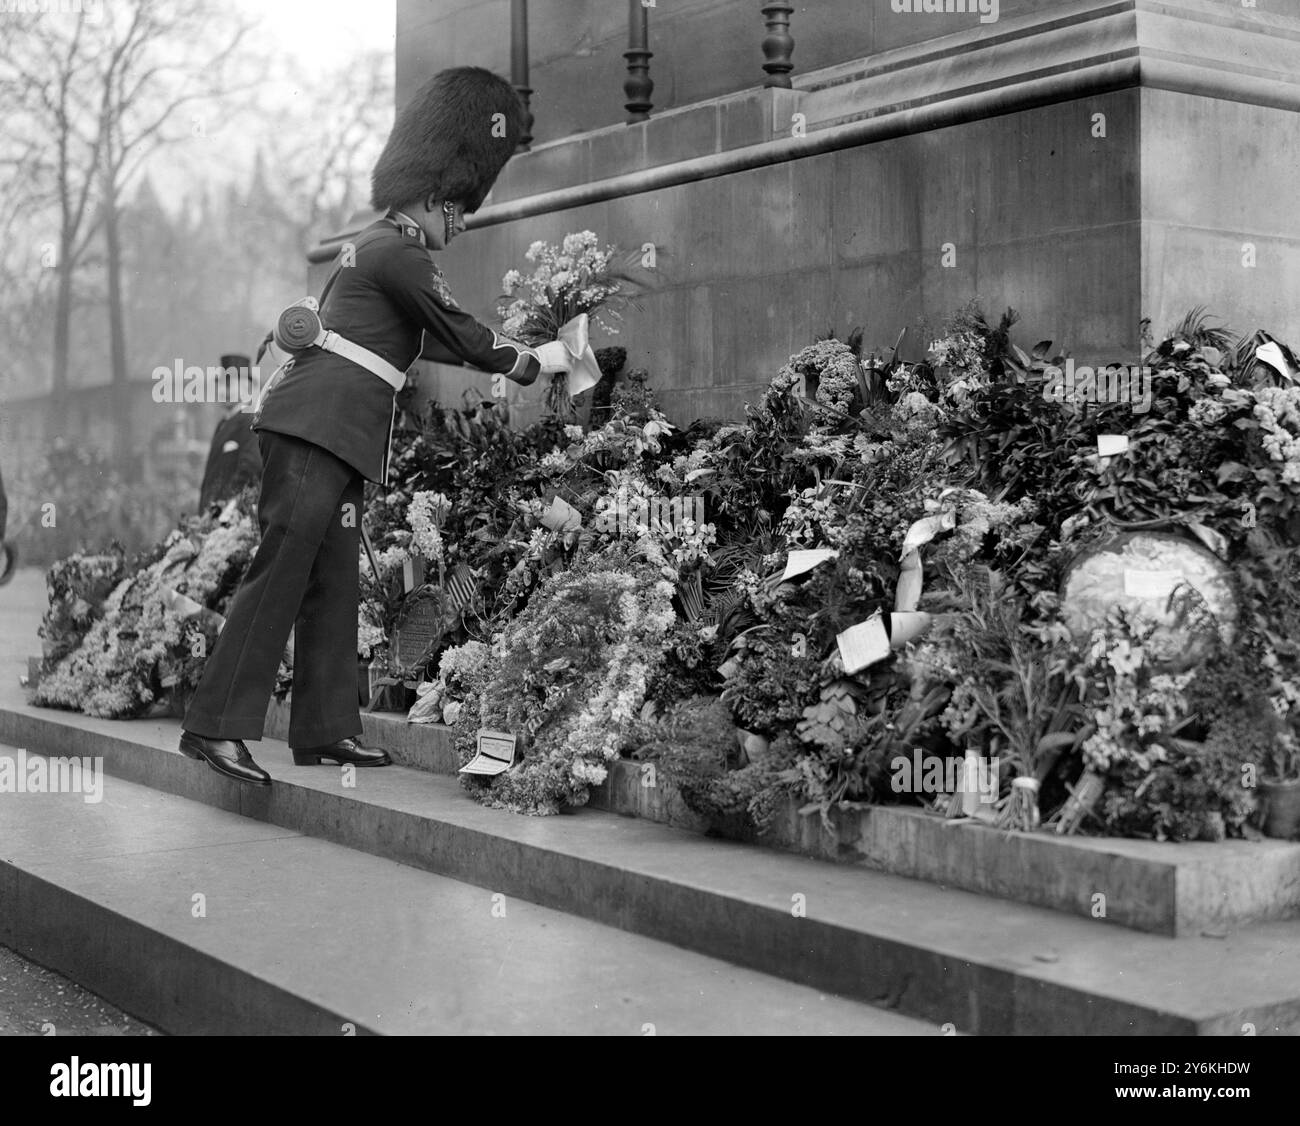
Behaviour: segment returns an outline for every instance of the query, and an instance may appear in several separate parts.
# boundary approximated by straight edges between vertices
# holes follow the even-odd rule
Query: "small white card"
[[[516,736],[512,734],[485,730],[479,730],[476,757],[460,769],[459,773],[492,776],[505,772],[513,764],[516,747]]]
[[[809,550],[793,550],[789,552],[785,569],[781,581],[783,582],[811,570],[822,563],[838,556],[838,551],[834,549],[811,549]]]
[[[837,636],[837,644],[846,674],[852,674],[880,661],[891,655],[890,642],[881,616],[877,613],[867,620],[844,631]]]
[[[552,531],[573,531],[581,527],[581,514],[574,508],[558,496],[553,498],[550,508],[541,516],[541,521],[544,527]]]
[[[1126,453],[1129,448],[1129,438],[1125,435],[1097,435],[1097,451],[1099,456],[1106,457]]]
[[[1295,378],[1280,347],[1273,341],[1257,347],[1255,355],[1257,359],[1271,366],[1286,378],[1294,382]]]
[[[1124,592],[1126,596],[1153,599],[1166,599],[1185,578],[1181,571],[1154,571],[1125,569],[1124,574]]]

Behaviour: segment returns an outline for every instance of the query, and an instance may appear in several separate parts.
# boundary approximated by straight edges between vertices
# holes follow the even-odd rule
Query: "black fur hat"
[[[421,88],[399,114],[386,145],[371,175],[372,205],[379,210],[393,209],[430,195],[462,203],[466,213],[477,210],[521,139],[525,120],[523,104],[513,87],[501,77],[481,67],[460,67],[441,71]]]

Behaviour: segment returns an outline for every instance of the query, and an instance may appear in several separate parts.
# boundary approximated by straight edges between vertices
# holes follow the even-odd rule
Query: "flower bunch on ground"
[[[99,559],[56,565],[50,581],[60,588],[70,572],[80,571],[87,581],[83,591],[100,590],[107,575],[123,575],[99,607],[85,599],[95,619],[77,645],[57,660],[50,661],[34,694],[35,704],[66,708],[109,718],[137,717],[171,696],[180,699],[197,685],[224,613],[256,548],[258,533],[252,513],[252,492],[247,489],[218,516],[190,517],[162,543],[151,559],[127,573],[118,571]],[[57,630],[65,615],[61,598],[47,615],[43,628],[48,634]]]
[[[672,587],[654,567],[624,548],[593,554],[572,569],[551,577],[536,591],[523,611],[492,641],[490,657],[478,674],[481,686],[472,686],[473,707],[467,700],[456,724],[458,750],[463,764],[473,757],[479,729],[521,733],[525,745],[521,761],[513,769],[488,780],[465,775],[465,786],[484,804],[535,814],[555,813],[563,804],[584,805],[590,786],[601,784],[644,700],[647,683],[663,654],[663,639],[673,621]]]

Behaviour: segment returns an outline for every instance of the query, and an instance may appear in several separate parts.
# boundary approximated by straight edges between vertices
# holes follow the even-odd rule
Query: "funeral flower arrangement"
[[[464,763],[482,729],[514,735],[518,759],[504,774],[463,780],[478,801],[533,815],[583,803],[619,755],[645,761],[698,815],[735,834],[765,830],[782,807],[830,815],[860,803],[903,802],[1015,829],[1212,840],[1270,829],[1279,790],[1300,780],[1300,374],[1292,353],[1262,332],[1236,341],[1195,312],[1150,347],[1139,368],[1079,369],[1045,340],[1026,353],[1012,341],[1013,311],[992,324],[974,304],[954,314],[925,353],[863,353],[861,333],[818,340],[791,356],[738,421],[669,422],[642,371],[623,372],[625,352],[602,350],[603,396],[581,423],[567,410],[519,430],[501,403],[431,408],[396,435],[391,484],[368,500],[366,518],[379,558],[364,565],[359,650],[415,689],[402,704],[412,721],[450,724]],[[187,522],[144,559],[128,565],[121,552],[74,558],[52,568],[41,702],[113,715],[139,714],[194,680],[257,536],[246,499],[216,518]],[[571,314],[617,304],[612,253],[587,232],[530,249],[531,275],[507,275],[506,331],[547,340]],[[394,641],[422,614],[429,642],[397,662]],[[968,779],[976,768],[990,781],[976,801]]]
[[[732,827],[762,828],[785,799],[827,814],[843,802],[911,801],[951,814],[963,805],[949,769],[901,780],[899,763],[916,754],[928,769],[974,753],[996,774],[983,816],[1004,826],[1204,840],[1251,832],[1257,791],[1242,779],[1283,780],[1299,775],[1300,599],[1296,396],[1285,367],[1272,367],[1192,317],[1146,356],[1151,402],[1065,401],[1046,392],[1054,375],[1050,341],[1025,354],[1011,342],[1012,313],[993,326],[972,305],[951,319],[924,362],[861,355],[859,338],[820,340],[793,356],[739,423],[675,427],[661,414],[641,372],[623,377],[603,425],[583,428],[550,419],[522,433],[509,432],[493,407],[431,420],[446,465],[466,467],[444,550],[473,564],[480,617],[451,642],[479,639],[472,658],[455,650],[417,711],[454,723],[463,757],[480,727],[516,731],[525,749],[521,764],[496,780],[466,782],[483,801],[530,813],[582,802],[614,750],[653,762],[700,813]],[[877,650],[865,666],[840,641],[875,620]],[[457,489],[433,469],[413,487]],[[1107,434],[1126,437],[1123,453],[1101,454]],[[637,605],[615,613],[621,589],[636,590]],[[623,644],[639,653],[631,664],[609,662]],[[493,488],[471,483],[490,464]],[[592,728],[593,707],[610,721]],[[717,737],[724,712],[731,737]]]
[[[557,813],[562,805],[584,805],[589,787],[605,780],[608,762],[617,757],[643,703],[650,674],[660,660],[664,635],[673,621],[672,587],[651,559],[616,550],[594,553],[578,564],[547,579],[524,608],[493,640],[487,661],[478,669],[479,681],[456,720],[457,744],[463,765],[473,757],[479,729],[522,733],[528,742],[519,766],[490,780],[465,776],[466,784],[483,803],[532,814]]]
[[[219,515],[188,517],[159,546],[131,561],[117,548],[100,555],[74,556],[53,565],[47,578],[50,606],[40,631],[46,651],[43,672],[32,701],[40,705],[65,708],[110,718],[130,718],[161,710],[179,711],[187,694],[196,687],[225,611],[256,548],[258,532],[252,513],[253,496],[251,488],[230,502]]]

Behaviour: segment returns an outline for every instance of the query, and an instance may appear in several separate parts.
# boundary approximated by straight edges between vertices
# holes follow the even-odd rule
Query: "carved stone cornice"
[[[1066,0],[1043,11],[1010,18],[795,76],[792,90],[756,89],[664,112],[647,122],[595,130],[537,147],[512,159],[494,190],[491,203],[467,221],[472,229],[981,119],[1137,87],[1229,100],[1300,112],[1300,0],[1295,16],[1244,8],[1218,0]],[[709,151],[687,150],[688,138],[713,136]],[[330,257],[339,240],[328,240],[313,256]],[[710,128],[684,128],[688,119],[701,117]]]

